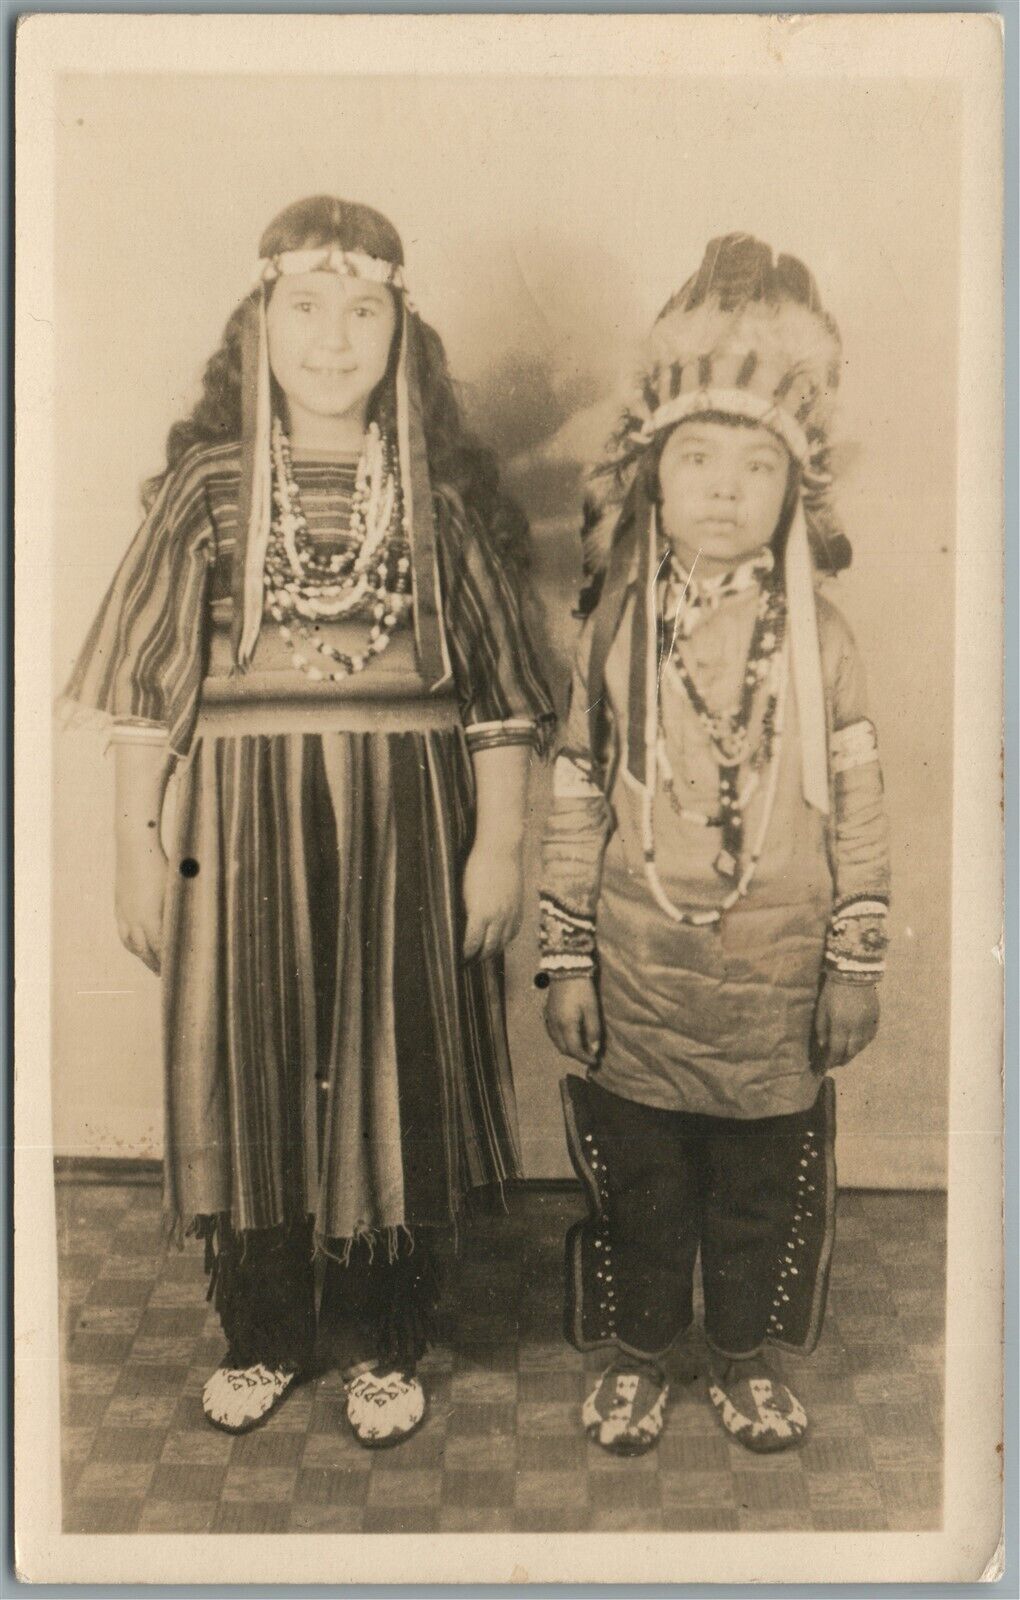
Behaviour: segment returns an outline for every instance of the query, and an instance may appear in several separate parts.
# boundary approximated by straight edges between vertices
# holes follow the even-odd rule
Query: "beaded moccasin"
[[[655,1446],[663,1429],[668,1387],[661,1373],[620,1360],[608,1367],[582,1406],[582,1423],[589,1438],[611,1453],[628,1456],[642,1455]]]
[[[204,1386],[202,1400],[204,1415],[211,1425],[229,1433],[242,1434],[264,1424],[283,1402],[298,1382],[300,1374],[295,1367],[269,1367],[260,1363],[245,1368],[222,1365],[215,1370]]]
[[[347,1399],[347,1416],[356,1440],[366,1448],[383,1448],[397,1445],[417,1430],[425,1419],[426,1399],[422,1385],[416,1377],[396,1371],[380,1372],[372,1363],[349,1371],[344,1380]]]
[[[762,1355],[751,1359],[720,1362],[709,1381],[709,1395],[720,1417],[723,1427],[748,1449],[756,1453],[772,1453],[798,1445],[807,1431],[808,1419],[802,1404],[779,1377]]]

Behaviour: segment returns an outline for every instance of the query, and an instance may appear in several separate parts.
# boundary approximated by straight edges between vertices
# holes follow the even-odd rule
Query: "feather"
[[[585,499],[581,531],[582,567],[585,578],[590,578],[606,571],[622,509],[623,496],[617,490],[611,498],[600,502],[591,494]]]
[[[754,354],[758,359],[747,388],[772,400],[778,380],[785,380],[785,388],[800,386],[816,391],[803,419],[806,425],[826,428],[842,366],[842,353],[838,330],[830,317],[796,300],[751,300],[727,312],[715,297],[690,311],[678,306],[656,324],[648,349],[649,361],[658,367],[676,363],[685,368],[705,358]]]

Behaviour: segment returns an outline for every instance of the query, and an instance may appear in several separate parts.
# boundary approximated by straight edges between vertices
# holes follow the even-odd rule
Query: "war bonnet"
[[[793,684],[801,729],[804,798],[822,812],[828,812],[827,740],[815,605],[812,547],[830,571],[848,564],[848,546],[835,529],[829,505],[829,437],[842,360],[839,330],[822,305],[813,277],[801,262],[784,254],[775,259],[769,246],[743,233],[712,240],[697,273],[670,299],[657,320],[646,349],[636,390],[623,414],[611,457],[599,473],[610,485],[609,502],[586,529],[585,567],[589,577],[607,567],[602,606],[622,606],[625,574],[637,564],[641,587],[654,584],[655,563],[650,534],[656,515],[639,465],[655,439],[684,420],[708,414],[735,416],[765,427],[781,438],[797,468],[797,493],[786,544],[784,567]],[[642,720],[641,662],[652,644],[643,604],[635,605],[634,694],[630,720],[637,736]],[[636,736],[627,759],[630,772],[641,784],[649,780]]]

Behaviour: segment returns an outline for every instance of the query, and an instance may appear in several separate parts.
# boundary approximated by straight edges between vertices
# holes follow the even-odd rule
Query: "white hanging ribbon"
[[[239,647],[240,664],[246,665],[251,661],[261,626],[264,598],[264,569],[270,534],[272,514],[272,474],[270,450],[271,412],[270,376],[265,291],[259,295],[255,433],[250,510],[245,557],[243,623]]]
[[[785,560],[785,576],[787,600],[787,629],[790,642],[792,678],[797,710],[801,751],[803,795],[806,801],[824,815],[829,813],[828,751],[824,692],[815,600],[814,576],[803,508],[799,498],[788,537]]]

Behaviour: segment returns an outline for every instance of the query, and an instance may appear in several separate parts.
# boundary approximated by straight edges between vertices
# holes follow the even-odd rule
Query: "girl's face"
[[[659,467],[663,530],[678,557],[689,572],[696,561],[700,572],[707,576],[737,565],[767,544],[776,530],[786,493],[790,458],[784,445],[769,429],[695,419],[678,424],[663,447]]]
[[[387,287],[330,272],[285,275],[276,282],[267,310],[268,352],[273,375],[287,400],[292,441],[298,444],[327,445],[334,439],[339,449],[359,440],[365,424],[369,399],[386,372],[396,325],[396,306]]]

